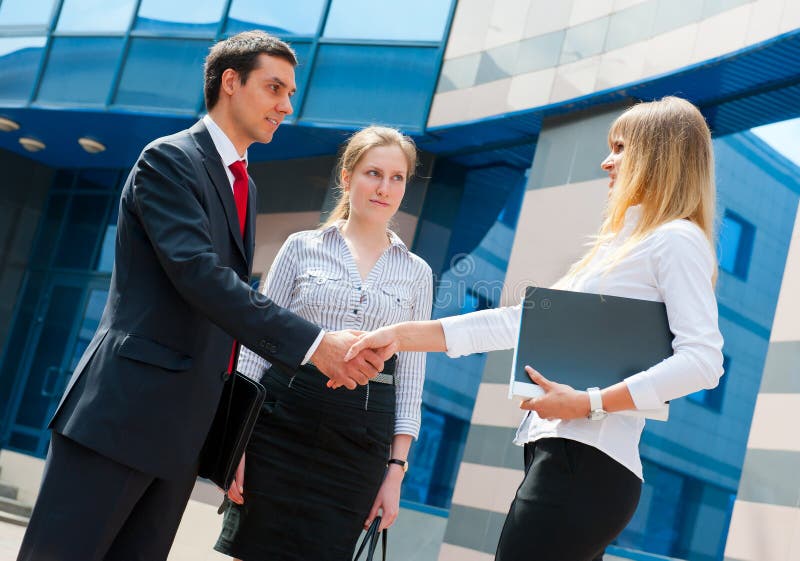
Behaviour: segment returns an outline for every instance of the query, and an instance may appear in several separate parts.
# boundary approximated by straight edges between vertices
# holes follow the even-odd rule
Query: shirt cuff
[[[324,329],[321,329],[317,337],[307,352],[302,362],[301,361],[301,366],[308,363],[320,344],[326,332]]]
[[[464,319],[467,315],[459,315],[441,318],[437,321],[441,323],[445,339],[447,356],[451,358],[456,358],[470,353],[469,344],[470,340],[469,329],[469,319]]]
[[[639,410],[657,409],[664,406],[664,401],[659,397],[647,371],[643,371],[624,379],[636,407]]]
[[[418,419],[408,418],[397,418],[395,421],[394,435],[403,434],[410,435],[415,440],[417,440],[420,429],[420,422]]]

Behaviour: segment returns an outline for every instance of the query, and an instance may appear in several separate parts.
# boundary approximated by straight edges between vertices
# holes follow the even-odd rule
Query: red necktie
[[[245,162],[242,160],[238,160],[228,166],[234,177],[233,189],[240,229],[240,233],[244,238],[248,195],[248,176]],[[229,362],[228,373],[234,372],[234,364],[236,353],[237,343],[235,340]]]
[[[248,194],[248,176],[245,161],[239,160],[230,165],[229,167],[234,177],[233,189],[235,202],[238,216],[241,236],[244,236],[246,217]]]

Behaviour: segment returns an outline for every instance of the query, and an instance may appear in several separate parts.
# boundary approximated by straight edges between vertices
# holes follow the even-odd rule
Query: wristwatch
[[[395,464],[399,465],[402,469],[404,473],[408,471],[408,462],[404,460],[393,458],[388,460],[387,465],[387,466],[391,464]]]
[[[593,387],[586,390],[588,394],[590,403],[590,412],[588,416],[588,420],[597,421],[602,420],[606,418],[608,414],[603,408],[602,397],[599,387]]]

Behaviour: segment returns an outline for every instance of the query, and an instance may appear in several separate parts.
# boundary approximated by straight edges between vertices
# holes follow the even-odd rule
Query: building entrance
[[[107,275],[64,274],[52,276],[40,298],[22,356],[22,360],[18,366],[15,387],[2,440],[8,447],[22,452],[41,457],[46,455],[50,436],[47,426],[59,402],[71,374],[89,343],[97,327],[107,298],[109,279]]]

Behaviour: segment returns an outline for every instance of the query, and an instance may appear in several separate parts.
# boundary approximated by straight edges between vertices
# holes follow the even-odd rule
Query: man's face
[[[231,115],[236,132],[234,134],[249,145],[253,142],[269,143],[278,127],[286,116],[292,114],[293,110],[290,98],[296,93],[295,74],[293,65],[282,58],[261,54],[257,60],[256,66],[250,73],[245,84],[241,84],[237,77],[234,81],[231,99]]]

